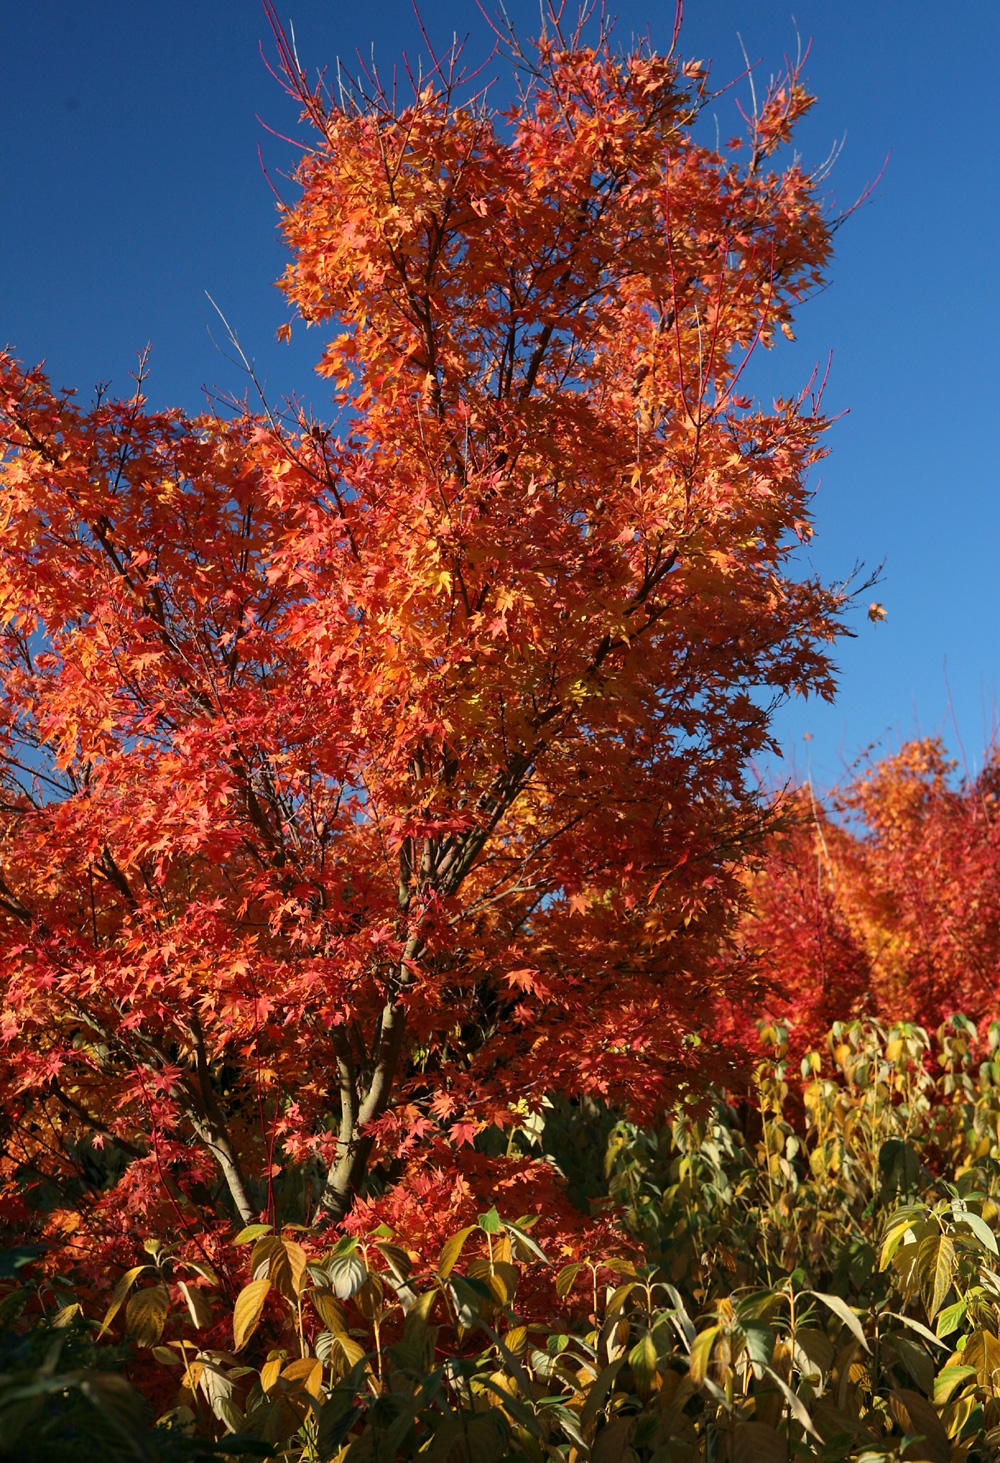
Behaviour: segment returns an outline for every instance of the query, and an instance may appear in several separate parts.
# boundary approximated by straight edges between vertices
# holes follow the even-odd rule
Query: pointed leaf
[[[213,1314],[211,1307],[200,1287],[181,1281],[178,1286],[188,1307],[192,1322],[197,1329],[201,1329],[212,1324]]]
[[[848,1328],[864,1349],[870,1352],[870,1348],[866,1339],[862,1325],[857,1315],[841,1297],[825,1293],[812,1291],[804,1294],[810,1294],[827,1306]]]
[[[271,1232],[273,1227],[269,1224],[255,1223],[245,1227],[235,1238],[233,1243],[238,1244],[250,1243]]]
[[[953,1206],[953,1216],[956,1223],[967,1225],[981,1242],[995,1255],[1000,1254],[996,1238],[993,1232],[984,1220],[979,1216],[967,1210],[959,1210],[957,1206]]]
[[[580,1414],[580,1427],[586,1429],[596,1418],[598,1413],[603,1406],[625,1361],[624,1353],[603,1369],[588,1389],[585,1402]]]
[[[950,1288],[957,1265],[957,1256],[954,1244],[947,1234],[939,1234],[922,1240],[918,1250],[917,1263],[917,1273],[929,1322],[933,1321]]]
[[[406,1281],[412,1272],[412,1263],[409,1253],[397,1245],[383,1241],[379,1241],[376,1246],[387,1262],[394,1276],[400,1281]]]
[[[126,1326],[140,1347],[153,1347],[160,1339],[169,1309],[169,1292],[165,1286],[157,1285],[140,1290],[131,1296],[126,1307]]]
[[[705,1382],[713,1346],[720,1331],[719,1325],[714,1325],[698,1333],[691,1346],[689,1362],[689,1373],[696,1386],[700,1386]]]
[[[652,1390],[657,1370],[657,1357],[656,1348],[648,1331],[629,1353],[628,1359],[640,1396],[647,1398]]]
[[[821,1441],[818,1433],[803,1402],[790,1388],[781,1376],[769,1366],[765,1366],[763,1370],[777,1385],[785,1400],[793,1417],[805,1431],[815,1438]]]
[[[586,1267],[581,1263],[570,1263],[561,1268],[556,1277],[555,1286],[557,1294],[561,1299],[565,1299],[572,1289],[578,1275]]]
[[[470,1224],[451,1236],[442,1248],[438,1264],[437,1272],[440,1279],[448,1279],[460,1255],[465,1242],[476,1226]]]
[[[233,1316],[234,1350],[239,1351],[251,1337],[259,1322],[271,1285],[270,1279],[263,1277],[251,1282],[242,1289],[235,1303]]]
[[[288,1266],[290,1285],[293,1297],[298,1298],[302,1293],[306,1277],[308,1258],[302,1246],[293,1240],[282,1238],[280,1243]]]
[[[139,1265],[126,1272],[117,1283],[112,1294],[111,1303],[96,1338],[98,1341],[105,1334],[135,1281],[138,1276],[149,1267],[145,1265]]]
[[[359,1253],[349,1252],[332,1256],[326,1264],[326,1271],[329,1276],[331,1288],[336,1296],[342,1300],[349,1299],[360,1291],[368,1276],[367,1268]]]
[[[348,1328],[343,1307],[332,1291],[313,1287],[309,1293],[309,1298],[325,1326],[330,1332],[347,1334]]]

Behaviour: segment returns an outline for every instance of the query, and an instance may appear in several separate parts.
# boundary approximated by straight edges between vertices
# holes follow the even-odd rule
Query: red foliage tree
[[[753,965],[765,991],[761,1005],[768,1014],[788,1024],[791,1051],[797,1056],[821,1045],[832,1024],[871,1007],[871,965],[863,943],[840,903],[841,873],[855,847],[850,834],[830,818],[806,788],[782,801],[788,824],[773,836],[765,865],[748,876],[749,906],[741,922],[740,941],[745,959]],[[753,1037],[753,1017],[744,1013],[736,1022],[744,1041]]]
[[[808,174],[770,161],[810,102],[794,72],[770,90],[741,153],[703,147],[690,130],[710,95],[701,67],[557,37],[520,56],[525,98],[500,117],[479,97],[463,103],[454,66],[440,66],[398,112],[382,94],[325,100],[282,49],[286,79],[318,131],[300,169],[301,198],[281,219],[293,256],[282,286],[303,319],[334,330],[319,369],[333,382],[340,426],[269,414],[224,419],[149,412],[142,396],[84,407],[3,358],[0,920],[5,1117],[2,1190],[47,1208],[50,1229],[114,1233],[171,1214],[193,1232],[290,1204],[294,1175],[307,1183],[298,1216],[344,1217],[374,1161],[390,1176],[429,1132],[462,1146],[487,1123],[508,1126],[547,1091],[593,1094],[651,1115],[685,1082],[700,1081],[717,1011],[748,996],[746,979],[717,958],[744,898],[738,874],[769,822],[744,766],[768,741],[773,696],[833,689],[825,647],[837,633],[841,598],[790,572],[787,556],[809,530],[807,474],[825,424],[813,397],[758,410],[738,393],[748,352],[789,327],[793,305],[820,282],[831,239]]]
[[[752,910],[743,925],[746,946],[759,952],[760,973],[773,985],[772,1008],[793,1021],[796,1045],[817,1043],[831,1022],[863,1009],[890,1020],[907,1020],[934,1027],[956,1011],[982,1022],[1000,1015],[1000,764],[993,753],[978,776],[954,783],[955,766],[936,739],[912,742],[856,777],[831,799],[834,818],[804,794],[798,796],[798,828],[774,843],[765,871],[752,881]]]

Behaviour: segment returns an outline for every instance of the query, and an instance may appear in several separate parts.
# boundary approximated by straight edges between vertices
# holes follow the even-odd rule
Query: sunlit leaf
[[[257,1328],[272,1284],[266,1277],[249,1282],[239,1293],[234,1307],[233,1322],[234,1348],[238,1351],[242,1349]]]

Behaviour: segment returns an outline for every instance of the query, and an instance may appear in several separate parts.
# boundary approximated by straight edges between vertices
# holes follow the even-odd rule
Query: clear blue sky
[[[835,708],[795,704],[777,718],[788,761],[826,786],[870,743],[886,750],[916,732],[939,732],[959,752],[949,699],[970,766],[979,760],[998,701],[998,276],[1000,153],[997,143],[996,79],[1000,62],[1000,4],[987,0],[688,0],[681,47],[688,56],[711,58],[720,84],[742,70],[737,32],[765,78],[796,45],[795,26],[813,44],[807,74],[820,102],[798,136],[806,163],[815,164],[847,133],[829,188],[836,203],[849,205],[892,153],[876,195],[839,233],[830,290],[803,308],[797,344],[781,346],[757,365],[753,385],[765,396],[793,391],[834,351],[826,407],[849,413],[834,427],[818,490],[812,563],[826,578],[845,576],[856,559],[887,562],[880,591],[889,619],[875,628],[857,614],[858,638],[840,647],[841,691]],[[299,329],[291,346],[276,346],[273,333],[288,313],[272,282],[283,265],[270,189],[258,163],[258,144],[280,190],[293,154],[260,124],[296,133],[295,109],[267,73],[257,48],[270,40],[259,0],[0,0],[4,39],[0,104],[0,334],[26,362],[46,359],[55,381],[88,393],[99,379],[125,390],[138,347],[153,343],[152,402],[198,409],[202,383],[240,392],[243,381],[208,338],[220,333],[204,291],[218,300],[276,395],[299,391],[323,411],[325,385],[310,374],[320,338]],[[314,67],[375,48],[383,67],[422,48],[409,0],[279,0],[294,22],[301,59]],[[471,55],[483,52],[487,31],[473,0],[429,0],[422,13],[436,43],[469,32]],[[617,10],[620,40],[648,27],[655,43],[668,44],[674,8],[660,0],[623,0]],[[508,11],[524,36],[537,28],[537,0],[508,0]],[[723,137],[738,129],[732,93],[717,105]]]

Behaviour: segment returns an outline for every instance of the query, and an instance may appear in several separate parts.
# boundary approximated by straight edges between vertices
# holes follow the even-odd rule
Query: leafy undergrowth
[[[388,1229],[331,1239],[300,1228],[251,1225],[234,1239],[240,1290],[196,1253],[148,1239],[133,1268],[109,1280],[104,1317],[85,1318],[68,1276],[31,1283],[32,1255],[11,1258],[0,1317],[4,1325],[0,1455],[25,1459],[259,1457],[372,1463],[391,1459],[627,1463],[782,1463],[791,1458],[930,1461],[1000,1459],[1000,1052],[1000,1030],[992,1027],[983,1046],[973,1024],[954,1016],[932,1039],[920,1027],[859,1022],[834,1026],[825,1051],[788,1070],[785,1032],[767,1027],[752,1099],[678,1111],[659,1133],[618,1123],[607,1139],[606,1196],[592,1202],[617,1216],[619,1243],[596,1253],[546,1254],[537,1217],[503,1217],[494,1206],[431,1251]]]

